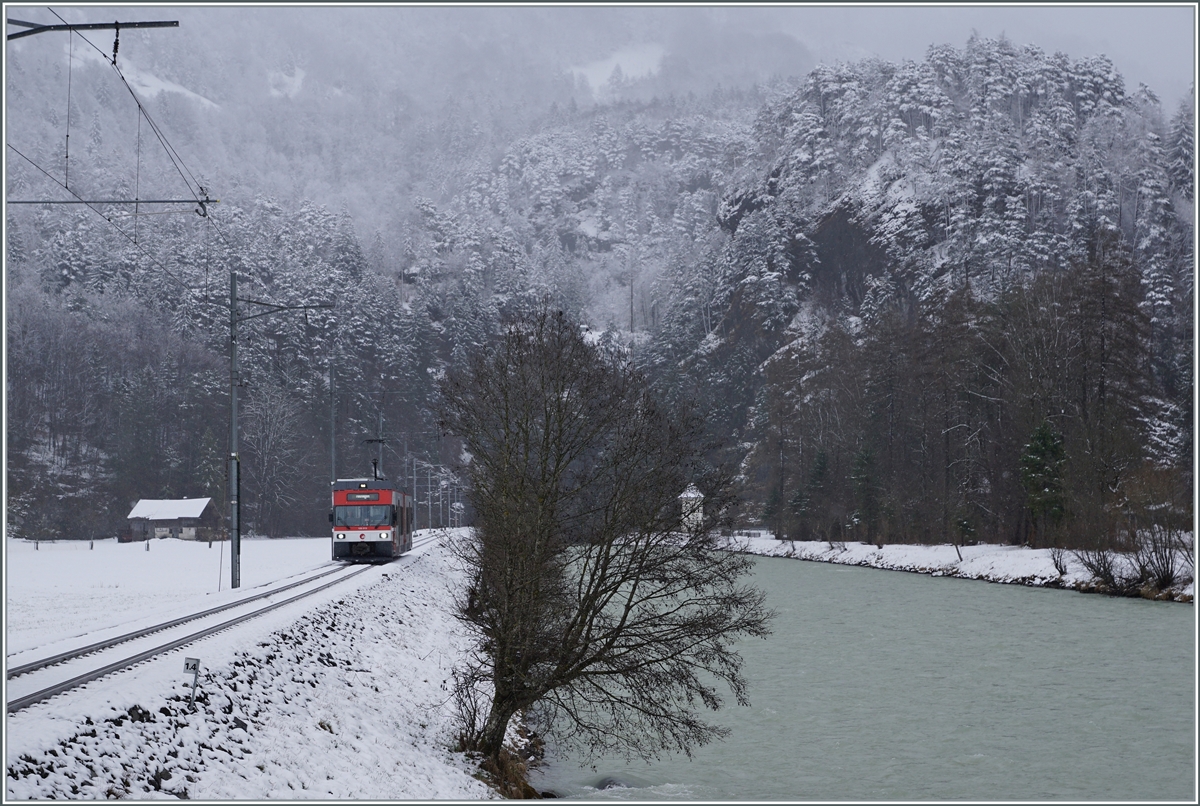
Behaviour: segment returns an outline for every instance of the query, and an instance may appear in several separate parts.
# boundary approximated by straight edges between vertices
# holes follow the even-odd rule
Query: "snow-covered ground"
[[[1031,549],[1026,547],[982,544],[956,548],[952,545],[915,545],[885,544],[882,548],[859,542],[834,543],[834,547],[823,541],[790,541],[761,536],[735,536],[728,539],[728,548],[755,554],[922,573],[938,576],[949,576],[1003,583],[1083,589],[1092,582],[1091,575],[1068,551],[1066,555],[1066,573],[1061,575],[1055,568],[1049,549]],[[1191,602],[1194,594],[1194,580],[1169,592],[1175,601]]]
[[[462,632],[450,613],[450,588],[459,576],[444,545],[434,544],[326,591],[156,659],[5,717],[6,800],[58,798],[325,799],[476,799],[493,797],[492,790],[471,776],[468,763],[451,752],[450,669],[463,650]],[[75,636],[150,623],[230,599],[227,578],[218,583],[218,545],[166,539],[134,544],[65,542],[35,546],[10,539],[6,546],[6,654],[68,642]],[[328,542],[321,539],[243,541],[242,590],[328,563]],[[202,659],[195,711],[188,709],[191,676],[183,673],[184,656]],[[222,564],[228,576],[228,546]]]
[[[450,592],[461,576],[443,542],[419,549],[389,565],[374,567],[351,581],[78,690],[5,717],[6,799],[186,796],[192,799],[480,799],[496,795],[472,776],[469,763],[448,749],[454,738],[449,694],[451,668],[466,648],[462,630],[450,613]],[[228,587],[228,546],[167,539],[128,545],[111,541],[42,543],[7,540],[5,615],[7,661],[47,653],[91,637],[123,632],[236,598]],[[1066,575],[1059,576],[1047,550],[981,545],[961,547],[961,562],[953,546],[884,546],[778,541],[768,537],[737,537],[729,548],[761,554],[1033,585],[1082,586],[1089,577],[1072,557]],[[324,539],[244,540],[242,556],[242,592],[328,564],[328,544]],[[183,672],[184,656],[202,659],[196,710],[187,708],[191,677]],[[1195,583],[1177,591],[1177,599],[1191,600]]]
[[[171,538],[118,545],[115,539],[96,540],[91,550],[88,541],[60,541],[35,543],[8,539],[5,568],[6,616],[5,654],[10,655],[112,627],[159,622],[172,615],[181,614],[216,605],[240,598],[247,591],[329,562],[329,544],[321,539],[266,540],[242,538],[241,591],[230,590],[230,553],[228,543],[198,543]]]

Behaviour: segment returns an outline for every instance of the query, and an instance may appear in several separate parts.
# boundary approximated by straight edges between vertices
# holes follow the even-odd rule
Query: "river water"
[[[1196,776],[1195,617],[1193,606],[791,560],[757,559],[755,577],[777,614],[770,638],[742,642],[752,706],[730,704],[709,718],[733,729],[727,740],[699,748],[691,759],[674,755],[649,764],[605,757],[588,767],[570,759],[551,759],[530,777],[534,787],[584,799],[980,800],[1194,800]]]

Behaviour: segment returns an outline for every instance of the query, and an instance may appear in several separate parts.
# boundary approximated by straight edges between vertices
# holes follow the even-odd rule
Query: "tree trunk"
[[[513,701],[507,697],[497,696],[493,701],[481,734],[479,750],[487,756],[495,760],[499,760],[499,755],[503,745],[504,738],[509,722],[518,709]]]

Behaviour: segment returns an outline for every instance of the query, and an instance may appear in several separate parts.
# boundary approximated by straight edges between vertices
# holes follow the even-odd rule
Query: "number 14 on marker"
[[[189,703],[194,705],[195,694],[200,664],[200,659],[187,657],[189,658],[185,658],[184,669],[185,673],[191,673],[193,677],[191,697]]]

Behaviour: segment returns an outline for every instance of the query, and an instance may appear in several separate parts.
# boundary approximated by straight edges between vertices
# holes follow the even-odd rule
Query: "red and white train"
[[[359,561],[382,561],[397,557],[412,549],[413,501],[411,496],[397,488],[387,479],[338,479],[332,483],[332,558],[336,560]]]

